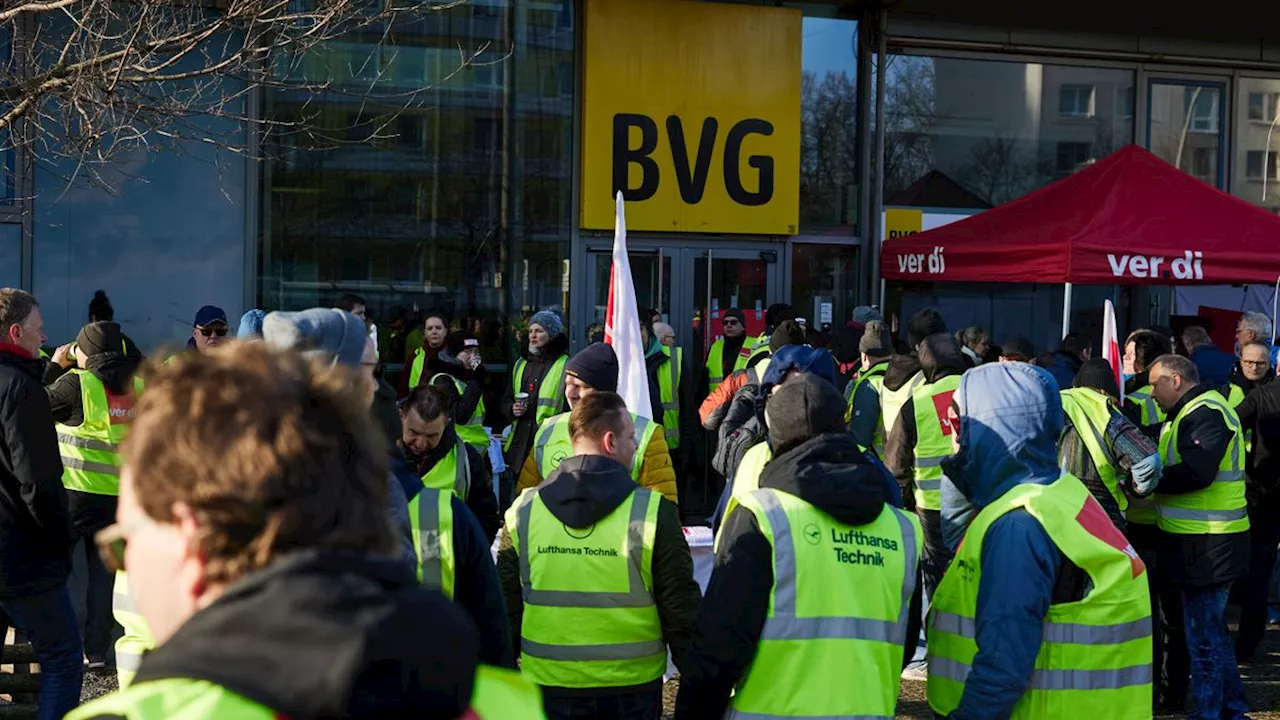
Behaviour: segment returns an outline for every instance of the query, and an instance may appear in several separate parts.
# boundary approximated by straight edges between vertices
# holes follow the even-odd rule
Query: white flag
[[[1103,356],[1110,364],[1116,379],[1120,395],[1120,403],[1123,405],[1125,395],[1124,390],[1123,370],[1121,354],[1118,342],[1114,309],[1112,302],[1108,298],[1104,305],[1104,323],[1102,344]]]
[[[641,339],[637,303],[626,245],[626,232],[623,197],[619,190],[616,197],[616,221],[610,283],[605,324],[605,342],[613,346],[619,362],[618,394],[623,398],[632,413],[651,420],[652,411],[644,351]]]

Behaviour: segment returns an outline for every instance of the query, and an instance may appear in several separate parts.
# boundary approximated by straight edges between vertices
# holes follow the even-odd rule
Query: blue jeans
[[[1224,617],[1230,585],[1220,584],[1198,588],[1182,588],[1182,594],[1185,632],[1190,659],[1190,685],[1192,706],[1188,717],[1192,720],[1238,720],[1245,717],[1248,707],[1234,652],[1234,645],[1230,639]]]
[[[544,695],[544,710],[549,720],[660,720],[662,713],[662,686],[655,682],[652,687],[629,693],[596,697],[584,696],[558,696],[553,692]]]
[[[65,584],[32,596],[0,600],[0,605],[12,624],[29,634],[36,658],[41,666],[38,720],[58,720],[79,705],[83,673],[81,636],[68,589]]]

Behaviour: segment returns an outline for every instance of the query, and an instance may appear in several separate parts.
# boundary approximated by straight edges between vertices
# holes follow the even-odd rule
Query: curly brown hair
[[[145,367],[146,389],[138,401],[136,418],[120,451],[142,509],[157,522],[173,522],[175,502],[189,506],[202,530],[198,550],[206,559],[205,581],[226,584],[268,565],[283,554],[311,548],[392,554],[395,545],[386,510],[388,471],[385,444],[350,368],[307,360],[295,353],[273,350],[261,343],[232,342],[209,353],[182,353],[166,364]]]

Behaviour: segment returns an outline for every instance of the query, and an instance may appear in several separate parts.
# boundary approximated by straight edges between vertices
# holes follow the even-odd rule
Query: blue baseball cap
[[[198,327],[206,327],[212,324],[220,322],[225,325],[229,324],[224,310],[218,307],[210,305],[207,305],[200,308],[197,312],[194,319],[193,326]]]

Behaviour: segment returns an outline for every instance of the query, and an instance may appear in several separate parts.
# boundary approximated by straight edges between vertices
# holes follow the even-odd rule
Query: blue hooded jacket
[[[977,608],[977,652],[959,704],[949,717],[953,720],[981,720],[1007,718],[1028,687],[1041,642],[1044,621],[1065,558],[1036,519],[1021,508],[1005,514],[990,526],[983,541]],[[953,398],[960,413],[960,451],[942,464],[960,494],[980,510],[1020,483],[1050,484],[1060,477],[1056,441],[1063,425],[1063,413],[1056,383],[1046,371],[1025,363],[986,364],[965,373]],[[956,509],[947,507],[944,497],[943,516]]]

